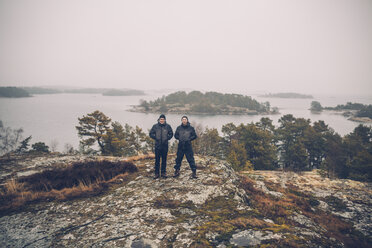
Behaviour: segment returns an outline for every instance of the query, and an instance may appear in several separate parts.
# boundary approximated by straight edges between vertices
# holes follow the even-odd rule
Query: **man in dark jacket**
[[[158,123],[154,125],[153,126],[149,134],[151,138],[155,140],[155,175],[154,179],[158,179],[160,175],[159,171],[160,163],[160,157],[162,161],[161,164],[161,177],[163,178],[167,178],[166,171],[166,164],[168,149],[168,140],[169,140],[173,137],[173,133],[172,129],[170,125],[166,123],[166,119],[164,114],[161,114],[158,120]]]
[[[180,174],[180,169],[182,160],[185,154],[188,162],[192,171],[190,178],[197,178],[196,173],[196,167],[192,148],[191,141],[197,138],[197,136],[195,130],[190,124],[186,115],[181,118],[182,124],[176,128],[175,137],[179,141],[178,145],[176,162],[175,169],[174,177],[178,177]]]

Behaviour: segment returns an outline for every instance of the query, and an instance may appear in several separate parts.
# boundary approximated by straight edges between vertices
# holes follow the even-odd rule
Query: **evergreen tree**
[[[200,135],[198,138],[199,142],[198,143],[198,149],[196,153],[202,155],[213,156],[211,155],[221,158],[222,156],[221,145],[222,139],[219,135],[218,130],[215,128],[212,129],[206,128]]]
[[[31,152],[42,153],[49,153],[50,151],[49,152],[49,147],[43,142],[39,142],[32,144],[32,148]]]
[[[278,139],[279,143],[279,147],[281,162],[284,168],[290,168],[296,170],[304,170],[308,165],[308,160],[307,151],[304,142],[304,133],[307,128],[309,128],[310,120],[306,120],[302,118],[296,118],[289,114],[282,116],[279,120],[280,126],[277,130]]]
[[[274,134],[270,131],[265,128],[265,130],[261,129],[258,124],[251,123],[246,125],[241,124],[241,125],[237,127],[238,139],[240,143],[244,145],[248,160],[253,164],[255,169],[272,169],[276,168],[277,162],[277,150],[274,144]]]
[[[342,137],[336,133],[332,132],[328,132],[330,133],[326,133],[325,152],[325,158],[321,164],[321,169],[326,172],[326,176],[330,178],[340,177],[341,178],[346,178],[348,175],[348,171],[346,165],[346,151],[343,144]]]
[[[313,126],[308,126],[304,131],[304,136],[303,140],[308,154],[308,167],[311,169],[315,168],[319,168],[322,162],[325,157],[326,147],[326,138],[328,134],[332,132],[324,122],[325,121],[318,121],[313,124]]]
[[[145,143],[146,139],[146,134],[141,130],[143,129],[137,126],[136,126],[134,131],[135,135],[135,141],[134,145],[137,155],[140,153],[144,153],[145,152],[144,150],[143,143]]]
[[[16,152],[20,154],[21,153],[27,152],[26,151],[30,148],[28,148],[30,144],[29,143],[32,137],[33,136],[30,136],[26,138],[27,139],[22,140],[20,145],[17,149]]]
[[[348,177],[353,179],[365,181],[372,181],[372,127],[368,127],[361,124],[362,125],[357,126],[351,134],[345,136],[344,141],[347,153],[347,157],[346,164],[349,173]]]
[[[259,122],[255,123],[257,124],[255,125],[264,131],[269,131],[270,133],[274,133],[275,129],[275,127],[272,123],[272,120],[271,119],[266,117],[262,117]]]
[[[247,154],[245,150],[244,145],[235,140],[233,140],[231,144],[230,150],[226,160],[230,163],[234,170],[240,171],[243,170],[249,170],[253,169],[252,163],[248,160]]]
[[[227,144],[231,144],[232,140],[235,139],[236,139],[236,134],[237,128],[235,124],[231,123],[228,123],[222,126],[222,132],[224,135],[224,139],[229,143]]]
[[[91,147],[97,142],[101,150],[102,154],[106,154],[104,137],[107,133],[110,128],[109,125],[111,123],[111,119],[101,112],[97,110],[92,113],[86,115],[81,118],[78,118],[79,122],[79,126],[75,126],[78,131],[78,134],[81,139],[80,143],[84,147]]]

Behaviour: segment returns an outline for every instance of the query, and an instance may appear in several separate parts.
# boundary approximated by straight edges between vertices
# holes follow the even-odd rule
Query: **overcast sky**
[[[247,92],[251,91],[311,93],[328,92],[355,94],[372,94],[372,0],[194,0],[183,1],[171,0],[129,0],[0,0],[0,86],[30,86],[41,85],[48,86],[63,85],[70,86],[150,89],[161,88],[190,88],[200,90],[214,90],[228,92]]]

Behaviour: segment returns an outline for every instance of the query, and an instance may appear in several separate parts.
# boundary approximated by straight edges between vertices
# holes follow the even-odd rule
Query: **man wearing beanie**
[[[196,167],[193,153],[191,141],[197,138],[197,136],[195,130],[190,124],[186,115],[181,118],[182,124],[176,128],[175,137],[179,141],[178,145],[176,162],[175,169],[174,177],[178,177],[180,174],[180,169],[182,160],[185,154],[190,167],[192,171],[192,173],[190,177],[192,179],[197,178],[196,173]]]
[[[168,140],[169,140],[173,137],[173,133],[172,129],[170,125],[166,123],[166,119],[164,114],[159,115],[158,124],[154,124],[149,133],[150,137],[155,140],[155,174],[154,179],[155,179],[159,178],[160,174],[159,172],[160,168],[160,157],[161,159],[161,177],[163,178],[167,178],[166,171],[166,165],[168,149]]]

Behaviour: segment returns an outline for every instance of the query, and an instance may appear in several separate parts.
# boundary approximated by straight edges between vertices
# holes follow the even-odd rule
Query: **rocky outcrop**
[[[238,174],[223,161],[210,157],[195,157],[198,168],[198,179],[189,179],[190,169],[184,160],[180,178],[153,179],[153,160],[144,159],[135,162],[139,170],[131,181],[116,184],[101,195],[61,202],[57,201],[38,203],[0,218],[0,247],[189,247],[208,247],[255,246],[264,244],[268,247],[347,247],[354,242],[362,247],[371,239],[371,184],[347,180],[331,180],[322,178],[315,172],[299,174],[289,172],[257,171]],[[77,160],[102,159],[98,157],[73,157],[37,158],[18,163],[18,171],[28,174],[58,164],[58,166]],[[316,215],[327,214],[339,225],[350,229],[337,232],[338,228],[325,225]],[[174,158],[170,155],[168,170],[169,175],[173,174],[172,162]],[[11,176],[20,176],[24,175],[13,171]],[[105,158],[119,160],[124,158]],[[281,209],[278,204],[286,207]]]
[[[287,188],[287,185],[295,186],[298,191],[313,196],[314,206],[314,211],[319,211],[336,216],[345,221],[351,223],[355,229],[367,237],[372,237],[372,188],[370,183],[361,182],[347,179],[341,179],[333,180],[322,177],[318,171],[314,170],[315,171],[298,173],[290,172],[268,171],[258,171],[250,172],[249,176],[257,180],[259,186],[263,181],[268,185],[279,185],[283,188]],[[314,230],[318,230],[316,223],[297,212],[291,217],[295,222]],[[260,187],[266,194],[273,194],[267,189]]]
[[[372,123],[372,119],[368,117],[351,117],[347,120],[355,121],[353,122],[366,123]]]

